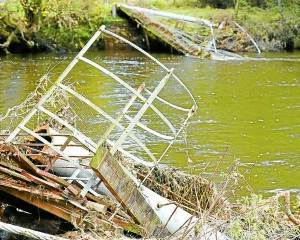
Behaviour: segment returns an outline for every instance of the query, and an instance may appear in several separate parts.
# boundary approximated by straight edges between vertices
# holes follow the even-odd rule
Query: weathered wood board
[[[146,229],[148,237],[152,236],[156,237],[160,236],[161,237],[166,236],[170,234],[161,222],[157,215],[150,205],[149,205],[140,191],[134,182],[128,174],[126,169],[110,154],[109,150],[101,147],[100,146],[90,164],[90,165],[93,170],[97,175],[103,182],[108,189],[133,219],[137,223],[142,225]]]

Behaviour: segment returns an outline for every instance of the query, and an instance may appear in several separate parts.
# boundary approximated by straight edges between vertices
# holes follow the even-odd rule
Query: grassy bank
[[[216,9],[207,5],[203,8],[199,8],[199,1],[167,0],[136,0],[110,1],[102,0],[94,1],[90,0],[84,1],[55,0],[33,1],[27,1],[11,0],[9,1],[0,3],[0,51],[8,53],[51,50],[52,51],[77,51],[82,48],[84,44],[102,24],[116,19],[111,19],[111,10],[113,5],[117,3],[127,3],[142,7],[168,11],[174,13],[207,19],[219,24],[227,19],[234,20],[244,27],[246,31],[250,33],[258,43],[262,50],[269,51],[300,49],[300,19],[299,6],[285,5],[280,12],[276,5],[264,9],[250,6],[246,4],[241,4],[237,9]]]
[[[200,8],[198,1],[168,0],[164,1],[160,0],[152,0],[146,1],[140,0],[136,0],[135,3],[140,6],[148,8],[155,8],[178,14],[191,16],[205,19],[209,19],[218,24],[219,24],[226,19],[231,19],[237,22],[244,27],[246,31],[250,33],[259,44],[262,50],[269,51],[287,50],[300,49],[300,5],[297,1],[293,1],[294,4],[288,3],[284,5],[279,9],[276,1],[264,8],[252,7],[244,1],[239,5],[239,8],[219,9],[213,8],[209,5]]]
[[[102,4],[95,4],[95,2],[90,0],[84,1],[76,1],[75,2],[65,0],[63,1],[56,0],[52,1],[32,1],[24,5],[18,0],[11,0],[0,5],[0,23],[1,27],[0,36],[0,41],[3,51],[15,53],[16,52],[39,51],[49,50],[52,51],[77,51],[82,48],[87,41],[92,35],[103,23],[105,18],[110,16],[110,6]]]

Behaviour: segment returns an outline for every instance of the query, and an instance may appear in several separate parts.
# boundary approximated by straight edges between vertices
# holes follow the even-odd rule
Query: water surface
[[[163,161],[167,164],[179,167],[187,171],[187,150],[189,156],[194,162],[194,174],[202,173],[208,179],[224,153],[228,149],[217,172],[216,177],[220,180],[223,173],[229,172],[236,162],[241,162],[241,172],[251,168],[249,183],[256,192],[270,193],[285,189],[300,191],[299,179],[300,171],[300,52],[292,53],[271,53],[253,57],[267,58],[262,60],[230,61],[201,60],[196,58],[163,54],[154,54],[154,56],[167,66],[175,68],[175,72],[189,88],[195,97],[199,107],[197,113],[191,120],[186,131],[187,138],[182,135]],[[54,80],[76,54],[49,54],[1,56],[0,61],[0,115],[4,115],[7,109],[21,103],[26,97],[29,92],[33,91],[38,80],[50,67],[66,59],[52,70]],[[127,52],[92,51],[87,54],[91,59],[108,68],[127,81],[136,88],[143,82],[153,90],[162,71],[145,57],[132,51]],[[130,97],[129,93],[123,90],[120,86],[96,71],[87,69],[84,65],[79,65],[70,80],[78,83],[78,88],[94,102],[101,102],[110,113],[118,112],[126,103]],[[176,103],[185,105],[187,100],[171,82],[167,90],[161,94],[169,99],[173,99]],[[163,151],[161,143],[146,136],[138,136],[148,143],[154,152],[159,152]],[[160,123],[153,119],[154,125]],[[174,114],[174,118],[183,116]],[[1,122],[1,130],[5,126]],[[137,148],[136,155],[140,154]],[[127,148],[132,147],[129,143]]]

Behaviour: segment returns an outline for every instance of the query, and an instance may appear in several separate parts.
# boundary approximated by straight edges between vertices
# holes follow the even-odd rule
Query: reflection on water
[[[228,153],[225,157],[218,172],[228,172],[236,161],[241,161],[243,171],[251,167],[251,162],[255,164],[252,168],[250,184],[256,192],[273,192],[279,189],[292,189],[296,192],[300,190],[298,178],[300,171],[300,60],[300,52],[286,54],[276,53],[260,56],[268,58],[273,57],[277,60],[245,61],[220,61],[202,60],[194,58],[161,54],[155,55],[159,60],[169,67],[174,67],[176,73],[194,94],[199,106],[197,114],[192,118],[186,131],[187,137],[186,142],[184,134],[180,137],[179,141],[168,154],[164,162],[187,170],[186,149],[195,165],[195,173],[200,173],[209,162],[210,166],[205,171],[208,177],[228,146]],[[0,58],[0,114],[3,115],[7,109],[23,101],[29,92],[33,90],[37,81],[49,68],[63,59],[67,59],[53,70],[53,78],[59,74],[74,56],[73,54],[57,55],[47,54],[19,56],[15,55]],[[90,58],[113,71],[136,88],[144,81],[149,90],[153,90],[157,84],[161,70],[146,58],[133,52],[89,52]],[[105,106],[105,110],[111,113],[117,113],[130,98],[130,94],[106,76],[83,65],[78,67],[73,77],[68,80],[78,82],[82,92],[95,102],[99,102]],[[169,82],[168,90],[162,92],[161,96],[168,99],[174,99],[177,104],[183,106],[187,105],[187,98],[181,95],[179,90]],[[156,152],[162,152],[162,144],[148,136],[138,136]],[[160,125],[157,119],[150,119],[149,125]],[[132,146],[129,141],[125,146],[130,149]],[[172,117],[179,118],[175,110]],[[289,57],[289,61],[279,59]],[[140,107],[137,103],[135,110]]]

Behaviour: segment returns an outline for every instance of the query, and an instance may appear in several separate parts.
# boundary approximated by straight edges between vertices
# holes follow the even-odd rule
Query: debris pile
[[[1,177],[0,184],[1,196],[1,200],[8,204],[32,213],[36,214],[38,210],[49,212],[63,220],[58,221],[53,219],[53,222],[59,223],[65,220],[73,224],[73,227],[87,229],[106,229],[114,233],[121,233],[121,228],[139,235],[144,235],[143,229],[139,226],[133,223],[132,219],[122,211],[112,217],[112,213],[116,208],[117,203],[109,198],[99,194],[86,193],[83,197],[82,189],[79,185],[71,183],[51,173],[45,168],[42,170],[32,163],[31,156],[35,157],[39,154],[27,154],[28,150],[23,146],[17,146],[13,144],[0,144],[1,158],[0,167]],[[60,226],[56,226],[51,223],[51,228],[47,228],[46,232],[58,231]],[[36,207],[29,207],[23,201]],[[44,156],[40,153],[40,160]],[[4,198],[3,192],[6,193]],[[56,156],[51,156],[52,159]],[[16,197],[18,200],[16,204]],[[8,210],[6,208],[4,213]]]
[[[51,86],[47,74],[41,79],[35,92],[18,108],[10,109],[6,116],[14,127],[1,132],[0,141],[0,186],[2,206],[4,210],[0,221],[21,225],[25,230],[21,235],[27,235],[26,229],[30,227],[37,231],[57,234],[74,228],[88,230],[104,237],[126,233],[132,236],[152,237],[159,238],[163,237],[184,236],[190,233],[198,222],[198,211],[209,207],[209,203],[214,193],[212,184],[198,177],[194,177],[169,169],[164,169],[160,162],[186,126],[188,121],[197,109],[197,105],[191,93],[174,73],[152,56],[130,42],[108,31],[102,26],[55,81]],[[84,56],[90,47],[102,34],[109,35],[125,42],[148,57],[166,73],[157,82],[157,86],[147,89],[144,83],[136,89],[114,73]],[[83,64],[104,74],[124,87],[129,97],[128,103],[115,115],[106,112],[104,107],[93,102],[81,92],[75,90],[71,81],[72,69],[78,64]],[[172,99],[164,99],[158,96],[169,80],[178,85],[178,90],[187,95],[190,106],[182,106],[172,103]],[[153,153],[140,138],[141,131],[163,140],[166,149],[161,153]],[[145,111],[151,111],[168,130],[161,132],[147,125]],[[158,108],[162,105],[185,113],[185,118],[172,120]],[[223,235],[210,226],[203,224],[202,229],[203,235],[207,238],[227,239]],[[124,146],[129,140],[147,154],[145,158],[137,156]],[[42,220],[37,222],[34,216]],[[112,134],[117,129],[119,134]],[[27,223],[21,220],[28,219]],[[93,120],[96,115],[97,121]]]

